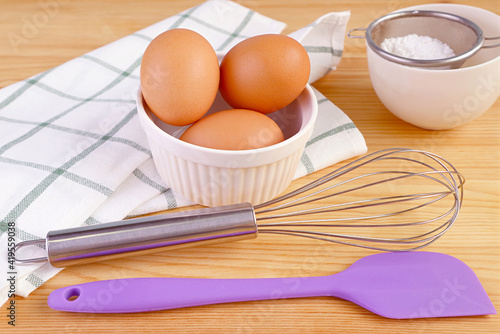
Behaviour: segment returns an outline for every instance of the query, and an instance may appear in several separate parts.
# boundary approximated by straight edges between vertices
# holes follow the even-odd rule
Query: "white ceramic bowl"
[[[450,129],[467,123],[478,117],[490,108],[500,95],[500,48],[482,49],[472,57],[459,69],[437,70],[411,67],[398,64],[385,59],[376,53],[367,45],[367,56],[370,76],[373,87],[377,95],[386,108],[396,116],[407,122],[419,127],[432,130]],[[447,4],[430,4],[405,8],[400,10],[432,10],[446,12],[464,17],[476,23],[482,29],[485,37],[500,36],[500,16],[480,8],[465,5]]]
[[[276,197],[291,183],[306,144],[312,133],[318,110],[317,101],[311,88],[308,84],[298,98],[286,107],[269,115],[281,128],[286,138],[283,142],[259,149],[235,151],[213,149],[197,146],[178,139],[187,127],[171,126],[159,120],[148,108],[144,102],[140,89],[137,96],[137,103],[139,119],[148,139],[156,167],[162,179],[174,190],[193,202],[208,206],[216,206],[246,202],[256,205]],[[217,98],[207,114],[231,108],[218,93]]]

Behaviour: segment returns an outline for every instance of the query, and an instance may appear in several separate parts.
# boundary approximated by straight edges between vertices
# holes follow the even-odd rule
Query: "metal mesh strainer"
[[[366,38],[368,46],[376,53],[386,59],[403,65],[435,69],[450,69],[459,68],[465,61],[476,53],[482,48],[491,48],[500,46],[500,44],[484,45],[485,40],[500,39],[500,37],[484,37],[482,30],[477,24],[463,17],[448,13],[436,11],[415,10],[391,13],[374,21],[366,28],[356,28],[349,31],[348,36],[352,38]],[[383,50],[380,45],[385,39],[405,36],[415,34],[435,38],[446,44],[453,49],[455,56],[441,59],[414,59],[402,57]],[[365,31],[365,36],[352,34],[356,31]]]

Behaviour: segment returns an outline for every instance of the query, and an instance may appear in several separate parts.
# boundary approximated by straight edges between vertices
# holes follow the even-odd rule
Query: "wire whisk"
[[[274,234],[308,238],[382,251],[405,251],[419,249],[435,241],[451,228],[458,216],[463,198],[464,178],[451,163],[436,154],[412,149],[386,149],[359,158],[297,189],[264,203],[254,206],[249,203],[202,209],[145,217],[90,226],[49,232],[46,238],[22,242],[16,245],[16,250],[32,245],[45,244],[46,253],[43,257],[24,259],[16,258],[16,262],[26,264],[49,261],[55,268],[136,254],[142,254],[195,245],[252,238],[260,234]]]

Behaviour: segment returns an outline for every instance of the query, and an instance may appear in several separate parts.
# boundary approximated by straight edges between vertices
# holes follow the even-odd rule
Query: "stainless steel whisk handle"
[[[53,267],[62,267],[134,255],[145,254],[183,247],[254,238],[257,236],[257,227],[255,214],[252,205],[247,203],[194,210],[144,217],[89,226],[54,231],[50,231],[44,239],[26,241],[16,244],[16,253],[20,248],[46,243],[47,258],[25,259],[16,259],[17,264],[25,264],[48,261]]]

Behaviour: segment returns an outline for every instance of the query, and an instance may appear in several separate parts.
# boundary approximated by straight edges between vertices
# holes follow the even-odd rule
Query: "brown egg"
[[[290,37],[277,34],[267,34],[249,38],[235,45],[224,57],[220,66],[220,92],[225,101],[234,108],[251,109],[267,114],[283,108],[293,101],[304,89],[310,75],[310,62],[307,52],[299,42]]]
[[[180,139],[195,145],[216,149],[229,150],[243,150],[260,148],[276,144],[284,140],[283,133],[277,124],[269,117],[253,110],[239,109],[220,111],[209,115],[190,126],[182,135]]]
[[[166,123],[178,126],[190,124],[198,120],[208,111],[216,96],[219,83],[219,64],[215,51],[207,40],[199,34],[191,30],[185,29],[173,29],[165,32],[156,37],[148,46],[142,58],[140,76],[141,88],[144,99],[151,110],[159,119]]]

